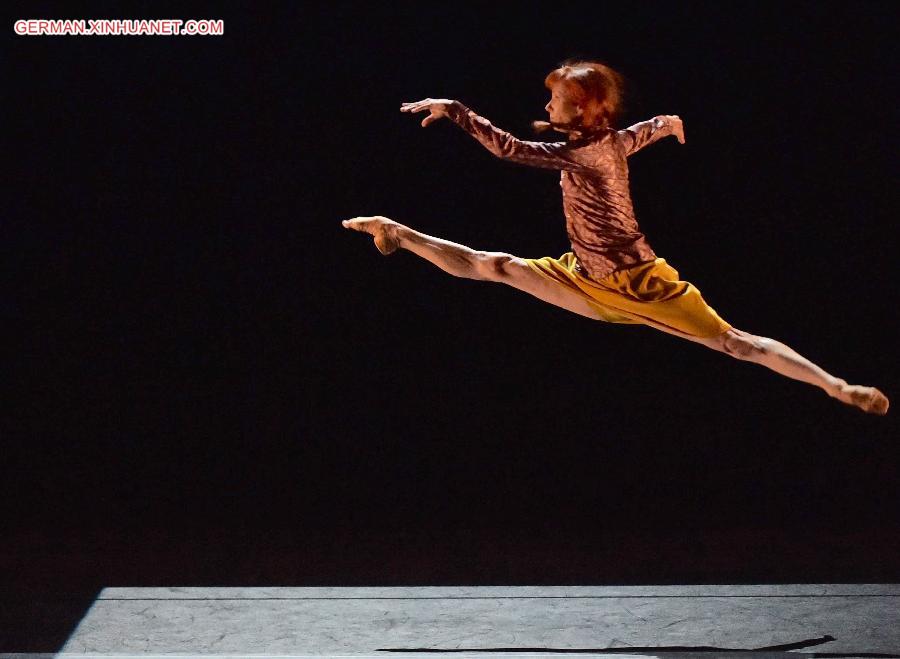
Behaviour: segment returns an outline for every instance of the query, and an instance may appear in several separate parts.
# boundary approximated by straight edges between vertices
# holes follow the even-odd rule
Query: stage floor
[[[843,656],[865,653],[900,656],[900,584],[810,584],[800,585],[567,586],[437,587],[104,588],[66,643],[61,655],[247,655],[325,657],[396,656],[512,657],[577,655],[581,657],[726,656],[755,649],[754,656],[783,656],[785,652]]]

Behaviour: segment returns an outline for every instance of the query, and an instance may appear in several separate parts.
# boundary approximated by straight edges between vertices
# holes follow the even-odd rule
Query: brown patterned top
[[[672,124],[663,114],[620,130],[608,128],[560,142],[541,142],[520,140],[493,125],[458,101],[448,107],[448,117],[498,158],[525,165],[561,170],[561,185],[568,237],[582,274],[598,280],[617,270],[656,259],[656,255],[639,229],[634,213],[629,188],[627,157],[644,147],[672,133]]]

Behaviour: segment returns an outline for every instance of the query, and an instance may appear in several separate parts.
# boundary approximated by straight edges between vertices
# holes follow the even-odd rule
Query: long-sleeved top
[[[606,128],[584,136],[559,142],[541,142],[520,140],[498,128],[460,102],[455,101],[448,108],[449,118],[499,158],[524,165],[560,170],[564,212],[568,236],[578,264],[576,269],[593,279],[600,279],[617,270],[653,260],[657,257],[637,225],[629,188],[627,157],[644,147],[672,133],[672,124],[665,116],[660,115],[620,130]]]

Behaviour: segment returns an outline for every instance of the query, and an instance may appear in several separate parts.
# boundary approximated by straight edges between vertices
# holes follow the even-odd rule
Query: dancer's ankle
[[[414,233],[410,228],[404,225],[398,223],[391,226],[392,235],[400,248],[407,248],[412,241]]]
[[[849,384],[845,379],[834,377],[826,389],[826,392],[831,396],[836,398],[840,396],[844,393],[845,388],[849,386]]]

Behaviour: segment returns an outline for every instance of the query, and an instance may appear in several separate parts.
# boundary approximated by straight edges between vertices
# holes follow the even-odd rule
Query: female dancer
[[[676,115],[660,115],[618,131],[613,126],[621,111],[623,77],[600,61],[569,60],[546,76],[545,83],[552,96],[545,107],[550,122],[532,122],[536,130],[551,128],[567,135],[567,142],[525,142],[498,128],[456,100],[430,98],[400,105],[401,112],[430,112],[420,124],[424,127],[446,116],[500,159],[531,166],[560,170],[564,214],[572,250],[558,258],[520,258],[507,253],[482,251],[421,233],[383,216],[358,217],[341,222],[344,227],[371,234],[379,251],[387,255],[401,247],[427,260],[454,276],[507,284],[542,300],[593,319],[617,323],[644,324],[703,345],[744,361],[761,364],[783,375],[820,387],[830,396],[870,413],[887,414],[889,399],[875,387],[851,385],[814,364],[783,343],[734,328],[709,307],[694,284],[680,279],[677,270],[655,254],[637,225],[629,190],[627,156],[670,134],[685,144],[682,120]]]

